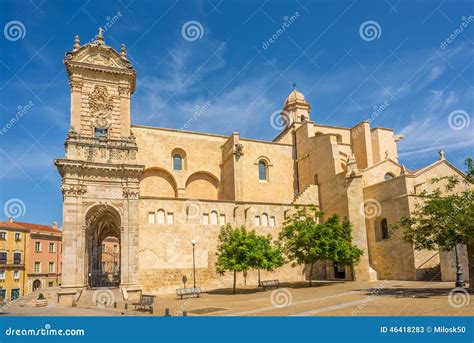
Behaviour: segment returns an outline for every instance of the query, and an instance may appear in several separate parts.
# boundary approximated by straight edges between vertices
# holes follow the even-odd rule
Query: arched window
[[[260,226],[260,215],[259,217],[258,215],[254,217],[254,225],[255,227]]]
[[[258,168],[259,176],[259,180],[263,181],[267,180],[267,164],[265,163],[266,162],[262,160],[258,162]]]
[[[389,172],[385,174],[384,177],[385,180],[389,180],[394,178],[396,176],[392,173]]]
[[[384,219],[382,219],[380,226],[381,231],[381,235],[380,236],[382,240],[390,238],[389,237],[388,221],[385,217]]]
[[[173,157],[173,170],[175,170],[179,171],[183,169],[183,159],[181,155],[179,154],[174,154]]]
[[[213,225],[217,225],[218,223],[218,215],[216,211],[211,211],[210,216],[210,224]]]
[[[268,215],[265,213],[263,213],[261,217],[261,225],[265,227],[267,227],[269,224],[268,219]]]
[[[165,222],[165,211],[163,209],[159,209],[157,212],[157,223],[160,224],[164,224]]]

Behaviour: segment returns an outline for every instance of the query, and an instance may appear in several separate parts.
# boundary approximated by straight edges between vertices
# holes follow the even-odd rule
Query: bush
[[[38,296],[37,300],[45,300],[46,299],[44,295],[43,295],[41,292]]]

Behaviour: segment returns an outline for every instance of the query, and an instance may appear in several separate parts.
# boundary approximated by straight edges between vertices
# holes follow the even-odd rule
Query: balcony
[[[20,259],[13,259],[9,260],[5,259],[0,259],[0,266],[13,267],[24,267],[25,265],[25,261]]]

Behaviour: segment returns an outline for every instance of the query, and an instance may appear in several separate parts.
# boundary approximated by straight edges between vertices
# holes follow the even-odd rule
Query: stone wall
[[[271,235],[276,240],[280,231],[286,214],[293,208],[287,205],[252,203],[243,203],[216,201],[175,199],[141,198],[139,208],[139,280],[144,290],[170,291],[182,285],[181,279],[183,275],[187,275],[188,283],[192,281],[192,248],[191,241],[196,239],[195,256],[198,284],[204,288],[215,287],[226,287],[231,285],[231,273],[223,277],[216,274],[215,269],[217,241],[220,228],[224,223],[230,223],[235,226],[245,225],[249,229],[255,229],[258,235]],[[273,272],[261,273],[266,276],[284,281],[304,280],[303,266],[293,268],[287,265]],[[167,214],[162,224],[158,222],[157,217],[152,224],[149,216],[161,209]],[[247,281],[256,283],[256,271],[249,271]],[[213,222],[211,216],[212,211],[216,213],[217,222]],[[238,285],[243,285],[244,280],[240,275]],[[268,215],[268,221],[263,219],[264,215]],[[260,220],[260,226],[256,220],[256,215]],[[207,219],[203,220],[206,215]]]

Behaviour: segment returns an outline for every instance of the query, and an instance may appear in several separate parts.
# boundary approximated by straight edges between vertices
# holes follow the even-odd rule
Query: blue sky
[[[61,220],[60,178],[52,160],[65,156],[63,145],[69,125],[69,88],[63,61],[65,52],[72,49],[75,34],[80,34],[82,44],[93,39],[98,27],[105,27],[105,42],[117,49],[124,42],[137,73],[137,89],[132,98],[132,123],[181,129],[198,109],[208,104],[203,114],[189,125],[189,130],[226,134],[237,131],[244,137],[272,140],[278,133],[270,123],[271,114],[280,109],[294,82],[312,106],[311,119],[321,124],[351,127],[363,120],[372,120],[372,126],[389,127],[406,136],[399,144],[400,161],[412,170],[437,160],[439,148],[443,148],[449,161],[464,171],[463,161],[473,151],[474,137],[473,75],[474,9],[470,1],[270,1],[140,1],[136,0],[106,1],[0,1],[0,23],[4,33],[0,38],[0,200],[2,221],[6,207],[20,215],[17,220],[49,224]],[[191,21],[199,22],[197,36],[182,34],[183,25]]]

